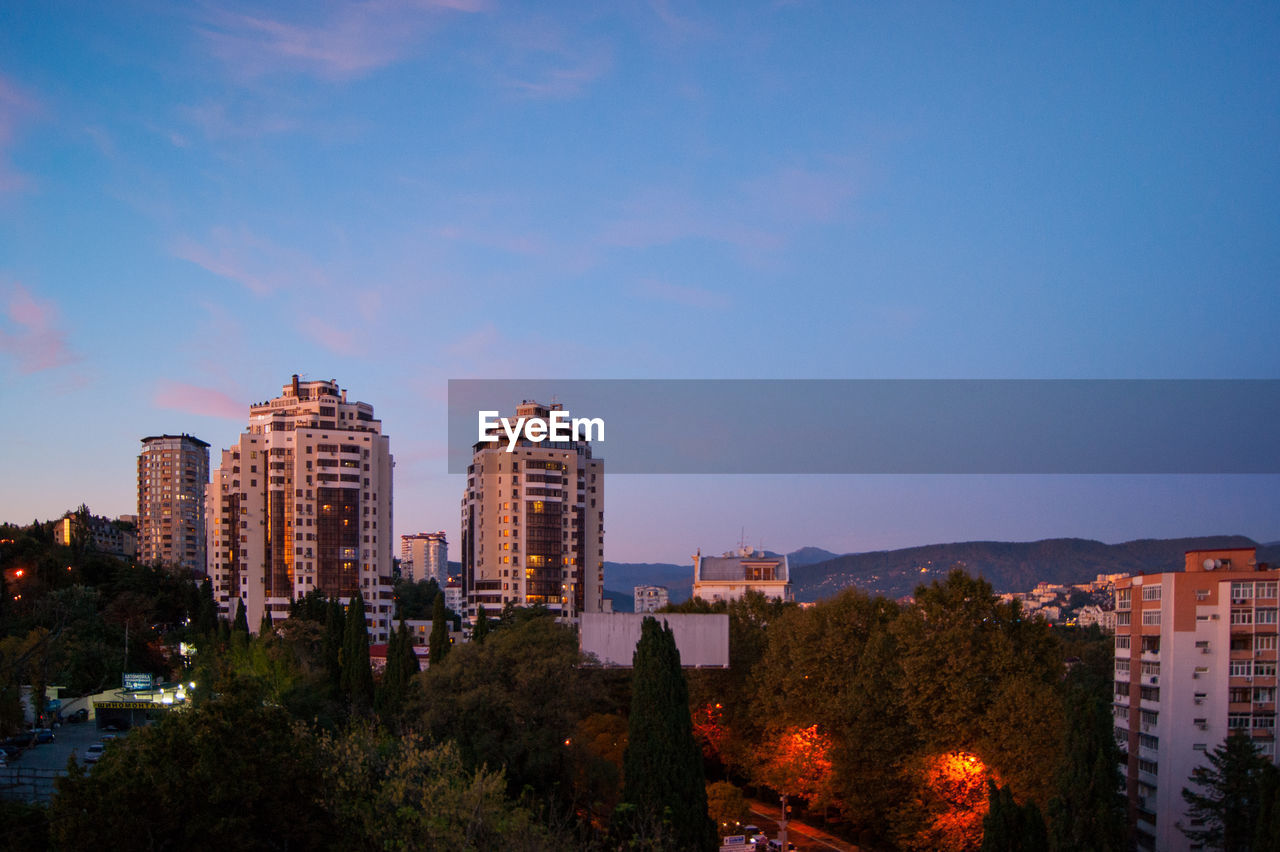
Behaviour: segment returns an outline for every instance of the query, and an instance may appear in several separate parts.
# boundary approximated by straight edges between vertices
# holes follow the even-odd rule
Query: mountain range
[[[1028,591],[1040,582],[1074,584],[1092,581],[1099,574],[1156,572],[1182,570],[1186,550],[1256,547],[1259,562],[1280,562],[1280,541],[1261,544],[1243,536],[1225,535],[1174,539],[1143,539],[1114,545],[1086,539],[1063,538],[1029,542],[1002,542],[984,541],[928,545],[895,550],[836,555],[817,547],[805,547],[788,554],[795,596],[798,601],[814,601],[834,595],[844,588],[854,586],[873,594],[896,598],[912,594],[918,585],[943,578],[953,566],[960,565],[970,573],[984,577],[997,592]],[[672,603],[684,602],[692,592],[692,561],[683,565],[664,563],[605,563],[606,586],[616,611],[631,611],[632,586],[644,584],[668,586]]]

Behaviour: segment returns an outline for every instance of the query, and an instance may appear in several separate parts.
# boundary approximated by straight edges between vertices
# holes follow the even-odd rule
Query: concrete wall
[[[641,632],[641,625],[644,617],[654,617],[667,623],[672,629],[680,653],[682,665],[686,667],[727,667],[729,663],[729,620],[727,614],[658,614],[651,616],[639,613],[597,613],[583,612],[580,617],[580,646],[584,653],[594,654],[601,664],[608,666],[630,667]]]

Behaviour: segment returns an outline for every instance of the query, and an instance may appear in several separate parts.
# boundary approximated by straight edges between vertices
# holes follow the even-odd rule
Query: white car
[[[86,751],[83,760],[84,763],[91,764],[98,762],[103,754],[105,747],[103,742],[97,742],[90,745]]]

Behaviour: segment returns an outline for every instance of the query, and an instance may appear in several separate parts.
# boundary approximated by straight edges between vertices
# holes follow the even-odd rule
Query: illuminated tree
[[[988,782],[992,777],[991,771],[977,754],[955,751],[925,756],[910,770],[917,785],[911,801],[891,818],[896,822],[896,845],[903,849],[925,851],[972,852],[980,847],[983,834],[983,821],[988,812]]]
[[[773,732],[766,740],[766,744],[754,774],[754,780],[786,796],[799,796],[813,805],[824,805],[831,795],[831,741],[814,725],[806,728],[793,727]]]

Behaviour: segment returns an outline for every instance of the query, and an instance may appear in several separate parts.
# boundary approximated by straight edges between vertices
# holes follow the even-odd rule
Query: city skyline
[[[0,11],[0,404],[40,419],[8,417],[0,428],[13,486],[0,493],[0,518],[17,523],[54,518],[84,502],[101,515],[135,512],[137,442],[146,435],[187,433],[220,448],[236,441],[251,403],[268,398],[290,374],[337,382],[377,408],[396,456],[396,536],[429,528],[454,533],[464,478],[445,474],[445,381],[452,378],[1268,378],[1280,377],[1280,342],[1259,319],[1280,314],[1278,104],[1276,9],[1143,6],[1028,10],[991,5],[923,10],[765,3],[717,11],[652,2],[597,9],[455,0],[438,3],[172,7],[144,2],[103,8],[10,6]],[[612,476],[605,560],[684,562],[697,548],[720,553],[740,540],[780,552],[811,544],[841,553],[958,540],[1081,536],[1105,541],[1224,533],[1279,540],[1280,476],[1020,477],[944,476],[750,477]]]

